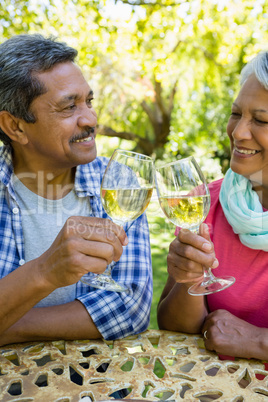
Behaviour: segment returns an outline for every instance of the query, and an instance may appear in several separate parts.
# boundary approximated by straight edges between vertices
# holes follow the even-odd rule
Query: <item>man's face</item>
[[[36,122],[32,124],[22,121],[21,126],[27,139],[26,144],[20,145],[18,150],[16,143],[14,147],[15,153],[15,159],[24,158],[31,170],[38,171],[42,170],[59,171],[90,162],[96,158],[96,147],[95,142],[97,118],[96,112],[92,106],[93,93],[83,76],[79,68],[72,62],[56,64],[51,70],[37,74],[38,79],[44,84],[47,92],[39,96],[32,102],[31,109],[36,118]]]

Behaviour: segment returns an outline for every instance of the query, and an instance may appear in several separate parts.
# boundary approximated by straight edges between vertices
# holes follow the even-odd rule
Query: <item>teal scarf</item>
[[[263,212],[263,208],[260,202],[257,194],[252,188],[252,186],[249,180],[229,169],[226,174],[221,187],[220,196],[220,200],[226,219],[232,227],[234,232],[239,235],[240,241],[246,246],[253,249],[268,251],[268,212]]]

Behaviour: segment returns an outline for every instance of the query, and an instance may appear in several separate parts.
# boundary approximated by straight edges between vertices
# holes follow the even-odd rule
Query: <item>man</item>
[[[152,294],[151,260],[147,220],[144,215],[126,227],[127,233],[108,219],[101,205],[99,194],[101,179],[108,161],[104,158],[97,158],[95,141],[97,117],[92,105],[93,93],[78,67],[74,62],[77,52],[65,44],[37,35],[18,35],[0,44],[0,138],[4,144],[0,158],[0,344],[38,340],[103,338],[114,339],[143,331],[148,327]],[[79,281],[82,276],[89,273],[101,274],[112,261],[116,262],[113,269],[114,279],[125,284],[129,290],[120,294],[90,287]]]

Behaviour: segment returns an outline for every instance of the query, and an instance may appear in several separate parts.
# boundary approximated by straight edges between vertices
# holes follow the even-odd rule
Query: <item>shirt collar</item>
[[[12,152],[12,147],[9,145],[5,145],[0,148],[0,180],[4,185],[8,186],[11,180],[12,175],[13,171]]]
[[[100,160],[101,159],[97,158],[90,163],[83,165],[79,165],[76,169],[74,189],[78,196],[99,196],[101,179],[101,169],[102,165]],[[5,186],[9,186],[13,172],[12,149],[11,145],[5,145],[0,148],[0,180]]]

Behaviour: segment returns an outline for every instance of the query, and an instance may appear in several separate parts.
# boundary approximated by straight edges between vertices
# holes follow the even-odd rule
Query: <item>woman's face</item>
[[[227,127],[227,132],[230,139],[231,147],[231,159],[230,166],[233,171],[249,179],[254,184],[266,187],[268,186],[268,92],[259,82],[254,75],[251,75],[243,85],[237,97],[232,106],[232,112]]]

